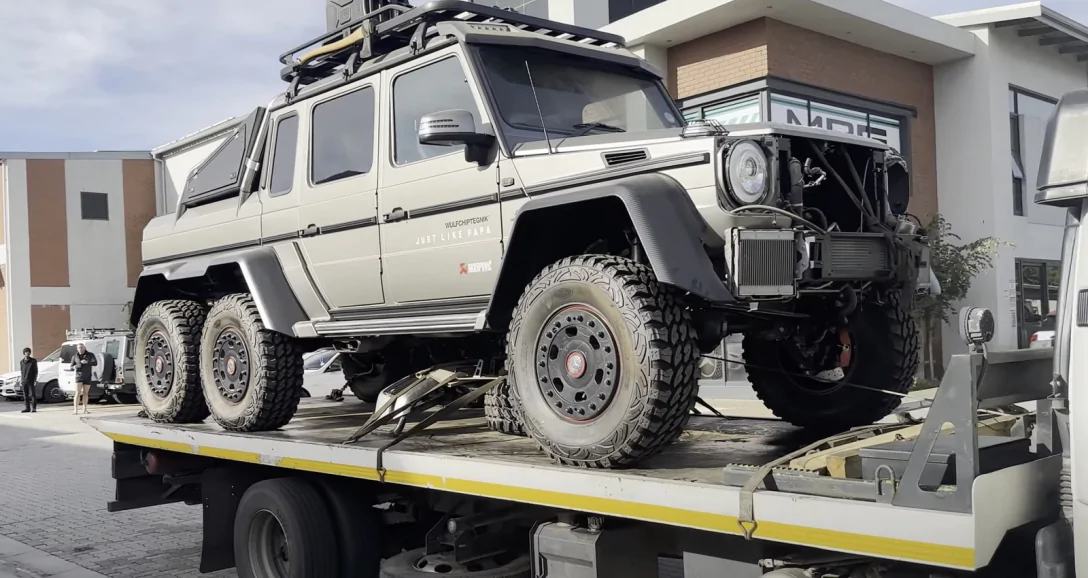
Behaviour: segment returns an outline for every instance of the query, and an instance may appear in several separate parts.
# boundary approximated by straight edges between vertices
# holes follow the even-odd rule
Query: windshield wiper
[[[600,130],[617,133],[626,132],[626,129],[619,127],[603,123],[594,122],[592,123],[581,123],[573,125],[572,128],[577,129],[584,129],[579,133],[574,136],[583,136],[594,130]]]

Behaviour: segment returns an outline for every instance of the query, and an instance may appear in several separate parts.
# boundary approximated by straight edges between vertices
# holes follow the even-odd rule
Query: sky
[[[324,0],[0,0],[0,50],[6,70],[0,85],[0,151],[148,150],[232,116],[244,116],[286,87],[279,77],[278,56],[285,50],[324,32]],[[897,4],[927,15],[964,11],[1012,3],[1018,0],[892,0]],[[1047,0],[1047,6],[1088,24],[1088,0]]]

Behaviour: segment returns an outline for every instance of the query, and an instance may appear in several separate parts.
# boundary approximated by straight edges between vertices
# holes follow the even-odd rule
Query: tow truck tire
[[[223,297],[213,305],[206,319],[201,340],[201,374],[205,400],[215,421],[229,431],[251,432],[275,430],[289,423],[297,410],[303,387],[302,350],[294,338],[266,329],[250,294],[234,294]]]
[[[426,557],[426,547],[404,552],[385,560],[381,564],[380,578],[417,578],[438,575],[448,578],[530,578],[530,560],[528,555],[521,555],[490,568],[486,567],[474,568],[472,563],[463,568],[453,563],[446,564],[440,557]]]
[[[147,416],[154,421],[162,423],[194,423],[203,421],[210,414],[200,386],[199,345],[201,330],[208,310],[202,305],[190,300],[166,300],[153,303],[142,313],[135,335],[136,347],[134,355],[137,392]]]
[[[567,258],[548,267],[528,285],[513,313],[507,339],[507,372],[512,378],[512,393],[527,433],[548,455],[561,464],[591,468],[626,468],[659,452],[682,431],[696,402],[698,350],[695,327],[673,290],[658,281],[651,268],[628,259],[606,255],[585,255]]]
[[[508,378],[485,394],[484,403],[485,414],[488,426],[491,430],[509,435],[520,436],[525,436],[526,434],[521,418],[517,410],[512,392],[512,387]]]
[[[360,494],[358,487],[333,478],[325,477],[315,481],[327,504],[331,513],[339,550],[341,575],[362,578],[374,578],[378,576],[383,549],[383,521],[380,512],[373,507],[373,501],[367,494]]]
[[[234,522],[234,552],[239,578],[323,578],[341,575],[339,564],[340,558],[330,510],[317,488],[309,482],[300,478],[279,478],[257,482],[246,491],[239,503]]]
[[[743,346],[748,378],[759,399],[778,417],[797,426],[828,434],[843,432],[855,427],[873,424],[886,416],[903,401],[899,396],[865,389],[869,387],[902,394],[910,390],[919,362],[919,338],[917,325],[897,293],[890,293],[881,307],[867,302],[849,320],[850,346],[850,365],[842,381],[864,387],[853,387],[845,384],[828,388],[828,383],[797,375],[785,362],[789,353],[780,350],[782,343],[758,339],[750,334],[745,336]]]

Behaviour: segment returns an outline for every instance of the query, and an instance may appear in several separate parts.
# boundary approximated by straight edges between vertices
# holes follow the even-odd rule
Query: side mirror
[[[423,116],[420,121],[418,133],[418,139],[421,144],[444,146],[453,146],[462,145],[466,146],[466,159],[472,162],[484,163],[495,140],[495,136],[482,127],[477,127],[473,114],[469,111],[457,109],[439,112]]]

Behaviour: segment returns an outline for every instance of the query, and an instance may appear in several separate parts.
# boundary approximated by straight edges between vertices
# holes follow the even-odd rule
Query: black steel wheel
[[[66,395],[61,389],[57,380],[51,380],[44,385],[42,390],[41,399],[42,403],[60,403],[66,401]]]
[[[528,578],[530,574],[529,555],[505,555],[491,556],[467,563],[456,562],[452,553],[442,553],[427,555],[424,548],[404,552],[385,560],[381,564],[380,578],[418,578],[429,575],[440,575],[449,578]]]
[[[796,346],[786,340],[774,341],[761,339],[755,335],[746,335],[743,344],[748,378],[757,395],[776,416],[795,425],[830,434],[873,423],[888,415],[902,400],[899,396],[874,390],[877,389],[905,394],[911,387],[918,366],[919,344],[917,325],[896,292],[885,297],[883,306],[866,302],[849,318],[846,330],[827,334],[834,347],[830,352],[842,373],[827,379],[813,374],[824,367],[801,360]]]
[[[547,268],[527,287],[514,312],[508,333],[507,368],[514,400],[528,435],[550,456],[561,463],[585,467],[614,468],[630,466],[660,451],[682,432],[696,399],[698,346],[690,315],[669,288],[659,283],[650,268],[624,258],[600,255],[566,258]]]
[[[135,372],[137,393],[148,417],[157,422],[168,423],[191,423],[201,421],[210,414],[201,392],[199,369],[199,353],[200,331],[206,315],[206,309],[198,303],[185,300],[168,300],[153,303],[142,314],[136,330]]]
[[[318,490],[310,482],[297,478],[278,478],[259,482],[251,486],[240,499],[234,522],[234,551],[239,578],[325,578],[339,575],[339,554],[330,511]]]
[[[288,423],[296,412],[303,388],[302,350],[294,338],[265,329],[252,297],[246,293],[223,296],[211,309],[204,324],[201,343],[201,373],[205,399],[215,421],[224,428],[233,431],[265,431],[277,429]]]

